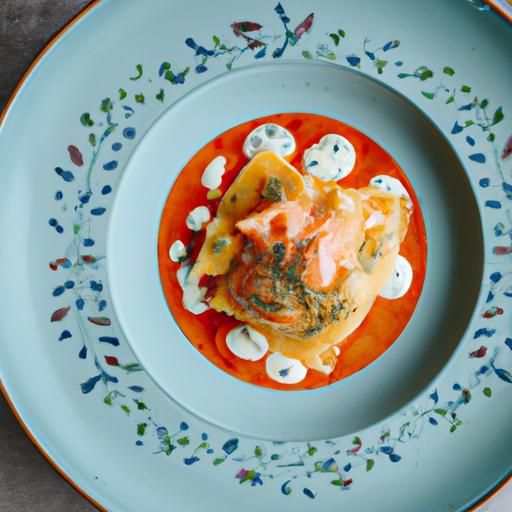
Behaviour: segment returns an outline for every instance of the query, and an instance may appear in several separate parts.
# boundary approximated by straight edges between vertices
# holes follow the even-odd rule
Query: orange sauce
[[[158,243],[158,254],[160,273],[164,293],[175,320],[190,342],[211,362],[228,373],[246,382],[274,389],[293,390],[318,388],[345,378],[370,364],[392,345],[406,326],[415,308],[423,286],[426,268],[427,243],[423,219],[419,203],[407,178],[395,160],[374,141],[354,128],[334,119],[314,114],[300,113],[287,113],[267,116],[241,124],[223,133],[200,149],[186,165],[176,180],[166,202],[161,221]],[[217,156],[222,155],[228,160],[221,187],[223,195],[248,160],[242,152],[244,139],[255,127],[271,121],[286,128],[295,136],[297,150],[287,160],[300,171],[303,152],[327,133],[337,133],[349,139],[356,151],[356,164],[351,174],[339,182],[343,188],[360,188],[368,185],[371,178],[377,175],[388,175],[399,179],[410,194],[414,208],[405,240],[401,244],[400,252],[410,263],[414,272],[412,286],[403,298],[388,300],[378,297],[361,326],[340,344],[341,352],[334,370],[329,376],[311,369],[303,381],[294,385],[279,384],[268,377],[265,370],[265,358],[256,362],[244,361],[234,356],[225,345],[226,333],[239,324],[237,320],[211,309],[200,315],[191,314],[182,306],[182,291],[175,275],[180,265],[172,262],[168,255],[170,245],[178,238],[187,246],[195,236],[192,261],[197,254],[204,239],[204,231],[195,235],[184,225],[187,215],[195,206],[208,205],[213,219],[220,199],[208,201],[206,197],[207,190],[201,184],[201,177],[205,167]]]

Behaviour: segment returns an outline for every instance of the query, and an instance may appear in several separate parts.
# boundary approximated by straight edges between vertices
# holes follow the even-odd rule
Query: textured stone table
[[[68,485],[48,463],[26,436],[10,411],[4,400],[0,395],[0,512],[84,512],[96,510],[88,502]],[[87,4],[89,0],[0,0],[0,111],[4,107],[11,93],[24,71],[55,32]],[[481,512],[500,512],[512,509],[512,485],[494,498],[491,503],[482,507]]]

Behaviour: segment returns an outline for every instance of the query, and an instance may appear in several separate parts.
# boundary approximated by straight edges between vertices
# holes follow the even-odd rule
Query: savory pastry
[[[228,347],[241,358],[247,352],[249,361],[264,356],[268,347],[267,374],[280,382],[299,382],[310,368],[329,373],[335,365],[339,351],[336,346],[359,326],[383,289],[389,298],[405,293],[405,286],[413,277],[399,256],[400,245],[407,231],[412,204],[405,191],[386,190],[384,181],[359,189],[344,189],[334,181],[324,181],[345,176],[353,169],[355,159],[346,140],[332,133],[304,155],[304,175],[273,151],[255,151],[254,156],[223,195],[214,218],[207,224],[205,240],[193,265],[185,267],[181,279],[185,297],[185,287],[197,299],[194,307],[200,312],[209,307],[233,317],[246,325],[229,334]],[[191,229],[198,230],[211,218],[202,210],[186,220]],[[183,246],[173,247],[171,257],[184,257]],[[400,260],[402,280],[397,285],[395,268]],[[335,151],[331,157],[321,151]]]

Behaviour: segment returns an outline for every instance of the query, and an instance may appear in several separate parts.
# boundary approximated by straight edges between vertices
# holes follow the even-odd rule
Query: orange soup
[[[294,390],[318,388],[343,379],[369,365],[394,343],[406,326],[412,315],[420,295],[425,278],[427,247],[425,228],[419,202],[405,174],[394,159],[372,139],[350,126],[325,116],[303,113],[284,113],[264,117],[241,124],[223,133],[200,149],[187,164],[176,179],[164,207],[159,231],[158,248],[159,269],[164,293],[173,317],[190,342],[211,362],[226,372],[251,384],[282,390]],[[351,173],[337,183],[345,189],[366,187],[371,179],[380,174],[399,179],[412,199],[413,209],[406,235],[400,246],[400,254],[407,259],[413,270],[412,284],[405,295],[395,300],[388,300],[378,296],[361,325],[338,345],[340,353],[334,370],[328,375],[310,368],[304,380],[295,384],[282,384],[268,377],[265,367],[265,358],[255,361],[242,360],[231,353],[226,344],[226,333],[242,323],[234,318],[210,308],[197,316],[185,309],[182,302],[182,291],[176,275],[180,265],[169,259],[169,248],[174,241],[181,240],[189,249],[189,260],[194,261],[205,239],[204,231],[191,231],[186,225],[187,214],[197,206],[207,206],[213,219],[221,198],[248,161],[242,150],[245,139],[252,130],[265,123],[274,123],[287,129],[295,137],[296,149],[287,159],[301,173],[303,153],[326,134],[339,134],[350,141],[356,151],[356,163]],[[221,154],[226,158],[225,172],[218,196],[207,200],[207,190],[201,183],[202,173],[213,159]]]

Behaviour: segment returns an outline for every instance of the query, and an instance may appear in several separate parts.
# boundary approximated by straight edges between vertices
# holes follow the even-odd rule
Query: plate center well
[[[448,143],[433,124],[411,103],[383,85],[355,72],[329,65],[306,63],[281,63],[256,66],[229,73],[204,84],[173,105],[155,124],[140,143],[126,169],[115,201],[109,234],[107,254],[111,292],[122,328],[134,351],[150,375],[171,398],[202,418],[229,430],[263,438],[286,440],[302,440],[334,437],[354,432],[382,419],[410,401],[438,375],[458,345],[469,323],[479,291],[483,258],[480,219],[475,199],[463,168]],[[220,370],[202,355],[188,342],[169,311],[160,282],[157,253],[158,230],[165,200],[179,173],[199,148],[225,130],[251,119],[279,112],[308,112],[326,115],[355,127],[374,139],[393,156],[404,170],[419,198],[425,219],[429,246],[428,263],[423,292],[411,321],[393,346],[370,366],[346,379],[318,390],[285,392],[266,389],[242,382]]]

